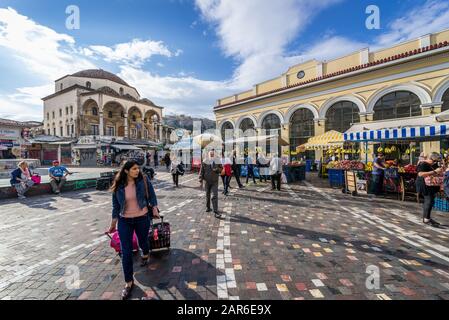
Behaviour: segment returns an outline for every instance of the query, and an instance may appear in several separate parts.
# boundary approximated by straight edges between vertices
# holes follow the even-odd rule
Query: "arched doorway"
[[[239,130],[243,131],[243,136],[246,137],[254,136],[257,134],[255,130],[256,125],[254,121],[250,118],[246,118],[241,121],[241,122],[239,126]],[[250,148],[250,144],[246,140],[243,145],[244,149],[243,149],[245,154],[253,153],[257,150],[249,150]],[[255,143],[251,143],[251,149],[255,148],[257,143],[253,142]]]
[[[223,141],[226,141],[226,132],[227,130],[231,130],[234,131],[234,126],[231,122],[227,121],[221,126],[221,136]],[[232,138],[233,134],[233,132],[231,136]],[[229,133],[228,134],[229,136]]]
[[[125,121],[124,114],[125,110],[123,106],[116,102],[109,102],[104,105],[103,111],[105,136],[112,136],[125,137]]]
[[[261,128],[264,130],[267,135],[272,135],[274,134],[280,136],[281,134],[281,121],[279,117],[275,114],[267,114],[269,115],[265,116],[262,122]],[[271,150],[271,147],[270,142],[267,141],[266,148],[266,154],[270,154],[273,152],[277,152],[279,156],[280,154],[281,156],[281,147],[279,144],[277,150]]]
[[[94,100],[90,99],[84,103],[82,107],[82,111],[80,117],[81,122],[80,133],[81,136],[96,135],[100,135],[100,130],[99,125],[100,121],[98,104]]]
[[[343,133],[349,129],[353,123],[360,123],[359,107],[353,102],[347,101],[341,101],[334,104],[330,107],[326,113],[325,132],[333,130]]]
[[[407,91],[395,91],[384,96],[377,101],[373,109],[374,113],[374,121],[381,120],[403,118],[423,115],[422,114],[421,109],[421,101],[419,97],[415,94],[411,92]]]
[[[443,101],[441,112],[449,110],[449,88],[448,91],[447,89],[443,95],[442,99],[442,103]]]
[[[295,155],[297,147],[303,144],[307,143],[308,139],[315,135],[314,120],[314,114],[308,109],[299,109],[294,112],[290,120],[290,130],[289,134],[290,138],[290,151],[292,155],[291,160],[298,160],[301,156],[305,156],[307,160],[310,159],[314,160],[315,156],[315,152],[310,150],[303,152],[305,153]]]
[[[129,132],[128,134],[130,139],[142,139],[143,134],[143,117],[142,112],[136,107],[134,106],[129,109],[128,116],[128,124]]]
[[[157,125],[160,121],[159,115],[153,110],[150,110],[145,113],[144,122],[144,138],[147,140],[156,141],[158,136],[157,135]]]

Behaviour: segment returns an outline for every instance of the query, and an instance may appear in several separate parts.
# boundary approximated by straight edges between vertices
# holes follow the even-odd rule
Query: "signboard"
[[[0,127],[0,139],[17,139],[21,137],[21,130],[19,129],[13,129],[5,127]]]
[[[8,148],[12,148],[14,145],[12,141],[8,140],[0,140],[0,146]]]
[[[78,143],[79,144],[96,144],[96,142],[94,138],[90,136],[83,136],[79,138]]]

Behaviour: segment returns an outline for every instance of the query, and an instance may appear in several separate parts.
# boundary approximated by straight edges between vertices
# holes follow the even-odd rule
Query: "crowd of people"
[[[141,265],[145,266],[148,262],[149,256],[148,235],[152,220],[160,218],[156,193],[150,178],[142,172],[141,164],[134,159],[123,160],[119,171],[115,176],[111,189],[112,195],[112,218],[107,233],[119,232],[125,286],[122,292],[122,298],[127,299],[130,295],[134,286],[133,267],[133,234],[137,236],[139,246],[142,252]],[[218,200],[218,193],[220,177],[223,185],[223,195],[228,196],[233,176],[239,189],[244,187],[241,181],[241,165],[243,159],[239,159],[236,150],[229,154],[223,153],[219,157],[213,149],[202,162],[198,178],[201,189],[205,191],[205,212],[213,212],[216,218],[221,218]],[[440,191],[442,182],[449,192],[449,159],[443,159],[439,153],[432,153],[427,156],[422,154],[419,160],[418,167],[417,191],[424,196],[423,213],[423,223],[437,228],[441,225],[431,217],[432,210],[436,193]],[[276,153],[268,160],[263,153],[244,154],[243,163],[247,166],[246,183],[251,179],[253,183],[257,185],[255,167],[259,168],[259,182],[271,180],[272,190],[281,190],[281,178],[283,171],[283,164],[281,159]],[[25,194],[35,183],[34,175],[25,160],[18,164],[18,168],[11,173],[11,185],[16,189],[19,199],[25,199]],[[65,167],[60,165],[59,161],[53,161],[53,165],[48,171],[52,191],[56,194],[60,194],[68,175],[73,174]],[[374,193],[379,196],[383,190],[381,184],[386,167],[384,153],[378,153],[374,161],[373,180]],[[179,177],[185,174],[185,167],[182,161],[166,153],[163,160],[168,172],[173,176],[174,186],[179,187]],[[159,163],[154,161],[155,167]],[[446,177],[443,181],[443,173]]]

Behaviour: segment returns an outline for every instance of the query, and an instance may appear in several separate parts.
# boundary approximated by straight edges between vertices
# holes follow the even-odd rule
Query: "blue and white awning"
[[[420,117],[403,119],[399,119],[388,121],[379,121],[354,124],[349,130],[344,133],[344,140],[353,142],[376,141],[388,140],[411,139],[435,137],[449,135],[449,123],[446,122],[442,123],[436,121],[434,116]]]

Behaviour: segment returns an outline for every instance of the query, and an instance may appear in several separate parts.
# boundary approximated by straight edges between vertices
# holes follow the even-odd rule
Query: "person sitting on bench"
[[[68,171],[66,167],[60,165],[59,161],[55,160],[54,162],[53,160],[53,165],[54,166],[49,169],[50,182],[52,189],[53,193],[58,194],[60,194],[62,188],[66,181],[66,176],[73,174]]]

